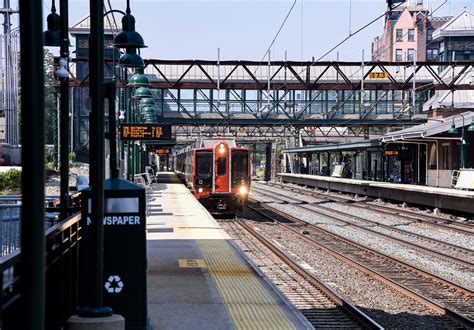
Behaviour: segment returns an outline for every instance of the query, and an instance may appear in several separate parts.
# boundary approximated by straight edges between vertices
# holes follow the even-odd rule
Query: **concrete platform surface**
[[[151,202],[152,212],[147,218],[148,298],[148,313],[152,329],[300,329],[311,328],[304,317],[288,303],[261,274],[257,273],[219,225],[184,185],[173,183],[159,183],[153,185],[155,200]],[[177,182],[171,174],[161,173],[157,176],[168,177],[165,182]]]

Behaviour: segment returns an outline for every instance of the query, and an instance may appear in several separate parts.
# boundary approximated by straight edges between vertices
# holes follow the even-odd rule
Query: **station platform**
[[[277,173],[283,182],[299,184],[317,188],[369,196],[370,197],[379,198],[401,202],[405,202],[413,204],[446,210],[474,214],[474,191],[470,191],[447,188],[440,188],[425,186],[371,181],[312,175],[303,174]]]
[[[158,182],[152,185],[154,198],[147,221],[147,248],[148,270],[147,274],[148,314],[152,329],[306,329],[312,327],[299,311],[295,309],[267,278],[257,270],[214,219],[179,180],[174,173],[159,173]]]

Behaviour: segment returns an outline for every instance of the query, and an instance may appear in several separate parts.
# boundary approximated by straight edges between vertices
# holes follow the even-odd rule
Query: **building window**
[[[428,29],[427,32],[427,42],[431,42],[433,39],[432,34],[433,36],[433,31],[432,29]]]
[[[438,54],[438,49],[427,49],[426,58],[427,61],[433,61],[437,60]]]
[[[398,61],[402,61],[402,49],[396,49],[396,56],[395,60]]]
[[[402,29],[396,29],[396,41],[402,41],[402,37],[403,31]]]
[[[408,32],[408,41],[413,41],[415,40],[415,36],[414,29],[409,29]]]
[[[413,61],[414,59],[414,49],[408,49],[407,58],[408,61]]]

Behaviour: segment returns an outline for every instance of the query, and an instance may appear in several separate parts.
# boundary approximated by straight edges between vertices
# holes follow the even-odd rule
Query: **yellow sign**
[[[399,151],[393,150],[388,150],[383,153],[387,156],[395,156],[399,155]]]
[[[206,266],[204,260],[200,259],[180,259],[178,260],[179,264],[179,267],[182,268],[205,268]]]
[[[382,72],[370,72],[369,77],[369,78],[374,79],[387,79],[388,77],[388,72],[384,71]]]

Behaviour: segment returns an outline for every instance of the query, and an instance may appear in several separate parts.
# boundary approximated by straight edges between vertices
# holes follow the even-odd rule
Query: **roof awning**
[[[474,116],[474,112],[465,112],[460,114],[443,118],[438,120],[429,120],[429,118],[427,123],[415,126],[405,129],[389,133],[385,135],[380,138],[383,143],[384,143],[402,140],[417,139],[421,139],[434,136],[448,131],[451,127],[454,117],[454,123],[456,128],[459,128],[463,126],[463,116],[464,118],[464,126],[469,126]]]
[[[368,148],[378,147],[382,144],[380,140],[367,140],[369,141],[364,141],[348,143],[334,144],[329,144],[312,146],[293,148],[283,150],[284,153],[302,153],[319,152],[328,151],[326,152],[335,151],[346,151],[363,149]]]

